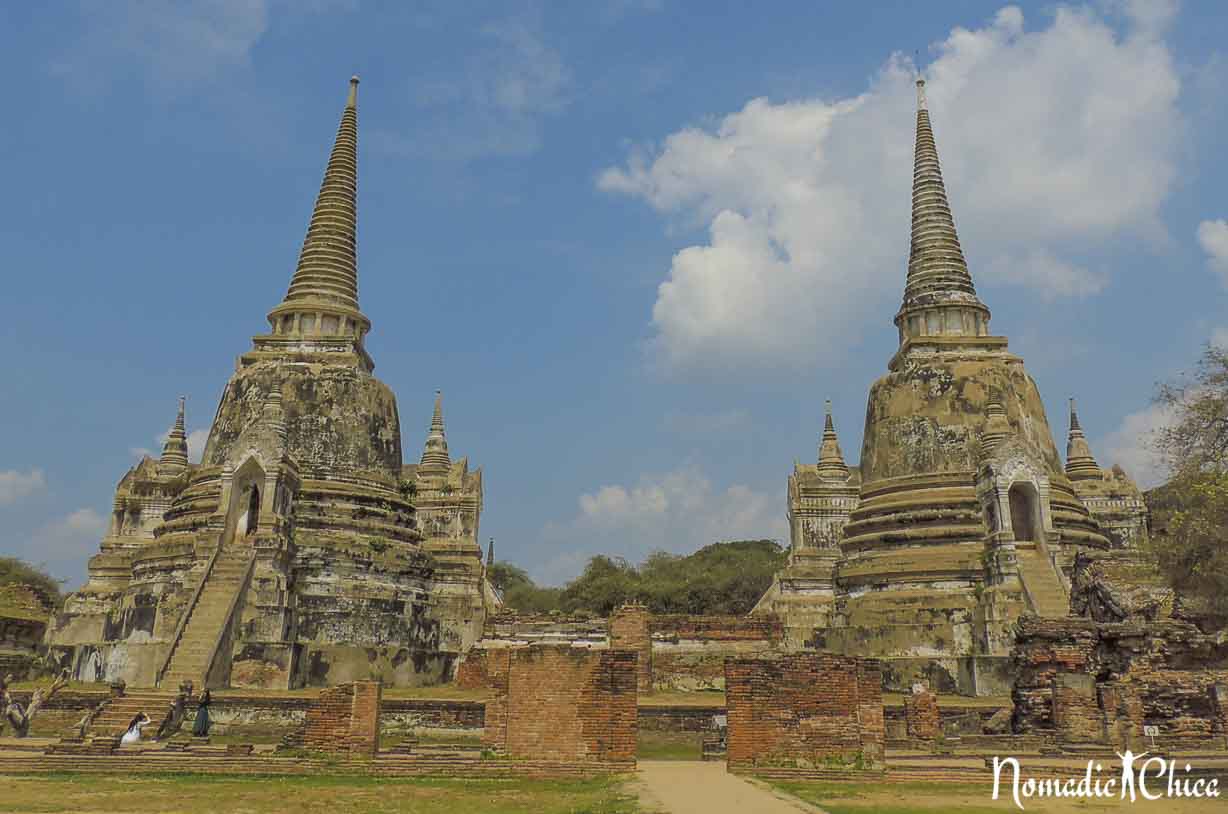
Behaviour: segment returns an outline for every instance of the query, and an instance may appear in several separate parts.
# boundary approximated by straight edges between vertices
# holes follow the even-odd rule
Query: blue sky
[[[482,535],[545,582],[568,579],[598,550],[639,559],[655,548],[686,552],[715,539],[786,536],[784,490],[793,459],[813,460],[828,396],[847,457],[856,459],[867,390],[896,348],[893,317],[904,281],[913,128],[912,70],[920,64],[960,236],[981,296],[1039,384],[1061,444],[1066,397],[1074,395],[1101,464],[1119,461],[1146,482],[1159,477],[1138,439],[1163,419],[1149,404],[1155,382],[1190,366],[1205,341],[1228,338],[1228,168],[1225,162],[1228,14],[1218,2],[983,3],[760,4],[632,0],[587,3],[125,2],[13,4],[0,31],[0,61],[10,98],[0,138],[0,239],[4,244],[0,458],[0,550],[42,563],[75,586],[99,540],[115,484],[142,450],[157,450],[181,393],[188,397],[188,429],[201,439],[229,374],[289,282],[351,73],[360,73],[360,294],[377,374],[398,393],[407,460],[421,453],[435,388],[443,388],[450,446],[487,475]]]

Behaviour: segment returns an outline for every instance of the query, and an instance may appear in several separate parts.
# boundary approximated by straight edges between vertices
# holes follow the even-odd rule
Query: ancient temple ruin
[[[781,616],[791,644],[882,659],[887,686],[901,688],[920,678],[947,692],[990,694],[1008,689],[1014,623],[1025,613],[1054,618],[1068,614],[1071,574],[1076,560],[1128,560],[1146,532],[1146,509],[1140,492],[1123,471],[1102,471],[1092,456],[1072,405],[1066,464],[1059,457],[1036,384],[1003,337],[989,333],[990,310],[977,296],[949,208],[922,82],[918,81],[910,254],[902,304],[894,319],[900,346],[869,393],[860,462],[851,466],[843,459],[829,407],[816,464],[796,464],[787,484],[791,545],[789,560],[755,610]]]
[[[375,377],[365,338],[373,325],[359,307],[357,254],[357,85],[354,77],[294,275],[285,298],[268,315],[270,332],[256,336],[224,390],[199,465],[188,461],[183,404],[159,460],[146,457],[124,476],[116,491],[110,527],[90,565],[88,584],[68,598],[47,635],[51,657],[78,679],[170,688],[190,679],[197,685],[285,688],[378,678],[390,686],[432,683],[448,677],[455,659],[479,635],[489,607],[499,601],[487,585],[477,527],[483,501],[481,472],[449,458],[439,398],[421,464],[404,465],[397,402],[391,390]]]

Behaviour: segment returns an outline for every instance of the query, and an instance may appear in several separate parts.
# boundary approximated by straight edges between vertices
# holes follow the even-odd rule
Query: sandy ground
[[[753,783],[726,772],[724,761],[703,762],[697,761],[639,761],[639,778],[635,784],[642,806],[649,812],[664,812],[668,814],[798,814],[802,812],[821,812],[818,808],[779,795],[763,784]]]

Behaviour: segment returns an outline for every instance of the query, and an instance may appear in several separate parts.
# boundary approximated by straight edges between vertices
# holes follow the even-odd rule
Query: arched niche
[[[1043,539],[1043,529],[1039,494],[1032,482],[1020,481],[1012,484],[1008,490],[1007,499],[1010,515],[1011,528],[1016,541],[1021,542],[1027,541],[1034,542]]]
[[[258,530],[265,497],[266,472],[255,457],[251,457],[236,470],[231,483],[229,504],[226,523],[227,536],[231,539],[241,539]]]

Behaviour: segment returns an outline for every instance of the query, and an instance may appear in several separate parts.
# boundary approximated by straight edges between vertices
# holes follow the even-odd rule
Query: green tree
[[[488,570],[488,579],[503,598],[505,605],[518,611],[526,613],[546,613],[559,608],[560,588],[540,587],[535,584],[526,571],[510,563],[503,561],[496,561]]]
[[[502,594],[510,589],[520,586],[534,584],[527,572],[511,563],[503,561],[497,561],[488,568],[487,577],[491,584]]]
[[[604,617],[629,599],[644,602],[653,613],[709,614],[746,614],[770,586],[774,575],[784,564],[786,552],[773,540],[747,540],[716,543],[684,556],[655,551],[637,568],[621,558],[598,555],[590,559],[581,575],[560,589],[536,586],[524,571],[508,563],[495,563],[490,572],[492,584],[503,592],[505,605],[523,612],[542,612],[560,610],[571,613],[584,611]]]
[[[1150,548],[1153,559],[1172,587],[1186,602],[1188,613],[1221,621],[1228,620],[1228,489],[1228,473],[1200,473],[1175,480],[1166,486],[1153,511],[1153,531]]]
[[[598,555],[589,560],[583,573],[564,588],[561,598],[563,610],[570,612],[584,610],[601,615],[608,615],[615,608],[627,601],[642,598],[639,588],[639,575],[634,567],[622,558],[611,558],[604,555]]]
[[[62,601],[62,587],[61,583],[41,568],[12,557],[0,557],[0,586],[11,584],[31,585],[44,593],[58,608]]]
[[[1228,620],[1228,348],[1208,344],[1192,373],[1158,387],[1156,401],[1171,418],[1156,434],[1153,444],[1172,474],[1169,483],[1149,495],[1153,514],[1150,555],[1174,589],[1198,615]]]
[[[783,565],[787,553],[773,540],[747,540],[711,544],[687,556],[676,556],[660,553],[650,556],[640,569],[641,586],[651,611],[659,613],[722,614],[743,614],[748,613],[771,584],[774,575]]]

